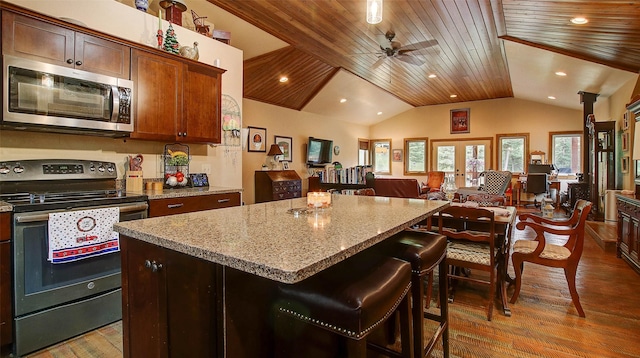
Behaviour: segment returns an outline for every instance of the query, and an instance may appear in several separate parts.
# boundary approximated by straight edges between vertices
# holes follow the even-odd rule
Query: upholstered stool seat
[[[375,328],[382,324],[399,308],[401,315],[401,335],[403,356],[410,357],[412,342],[409,307],[409,293],[411,286],[411,267],[406,261],[365,251],[296,284],[282,284],[278,286],[278,296],[276,302],[276,324],[290,317],[318,327],[323,330],[346,338],[338,349],[339,353],[331,352],[327,347],[327,356],[366,357],[366,336]],[[280,336],[276,340],[276,356],[310,356],[304,350],[306,345],[311,343]]]
[[[431,352],[439,338],[442,337],[444,358],[449,356],[448,335],[448,307],[447,294],[448,288],[446,275],[447,271],[446,259],[447,253],[447,238],[439,234],[422,231],[407,230],[393,236],[380,245],[381,249],[389,255],[401,259],[410,263],[412,270],[412,317],[414,337],[414,356],[422,358]],[[423,284],[425,277],[429,277],[427,300],[431,297],[430,292],[434,269],[439,266],[439,277],[440,315],[432,314],[424,310],[423,302],[425,296]],[[428,343],[424,344],[424,326],[423,322],[425,318],[440,322],[439,326]],[[429,301],[424,305],[428,307]]]

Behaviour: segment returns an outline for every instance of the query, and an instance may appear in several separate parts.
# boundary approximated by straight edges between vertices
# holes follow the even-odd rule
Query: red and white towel
[[[48,239],[49,247],[48,260],[53,263],[66,263],[86,258],[119,251],[119,234],[113,230],[113,225],[119,221],[119,207],[108,208],[54,213],[49,214],[48,233]]]

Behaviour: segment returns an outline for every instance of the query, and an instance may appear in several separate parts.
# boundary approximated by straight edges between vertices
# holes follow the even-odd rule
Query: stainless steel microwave
[[[133,88],[132,81],[50,64],[4,55],[3,60],[3,84],[4,88],[2,126],[17,129],[41,129],[47,131],[75,133],[88,133],[109,136],[128,136],[134,127],[134,117],[132,112]]]

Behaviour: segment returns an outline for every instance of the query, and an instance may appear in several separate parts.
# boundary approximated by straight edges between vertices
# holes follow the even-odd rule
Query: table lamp
[[[280,148],[277,144],[272,144],[268,152],[267,156],[267,160],[265,164],[271,169],[269,170],[276,170],[280,159],[277,157],[284,154]]]

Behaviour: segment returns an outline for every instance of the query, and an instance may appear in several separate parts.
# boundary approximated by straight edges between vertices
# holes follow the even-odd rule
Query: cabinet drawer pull
[[[78,60],[77,62],[76,60],[76,64],[77,66],[81,66],[83,63],[83,62]]]
[[[183,203],[180,203],[176,204],[169,204],[166,206],[170,209],[183,207],[182,206],[185,204]]]
[[[65,61],[69,64],[72,64],[73,63],[73,59],[70,58]]]
[[[230,199],[228,198],[226,199],[220,199],[219,198],[218,203],[225,203],[230,201]]]

